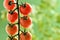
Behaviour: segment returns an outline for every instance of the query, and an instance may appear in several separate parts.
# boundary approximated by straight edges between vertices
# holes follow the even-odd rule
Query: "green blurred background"
[[[32,26],[29,30],[31,31],[32,36],[32,40],[60,40],[60,0],[22,0],[24,3],[26,1],[30,3],[31,4],[33,9],[31,15],[30,13],[30,18],[31,16],[33,23],[32,21]],[[5,0],[0,0],[0,40],[6,40],[7,36],[8,36],[5,30],[5,28],[8,22],[7,20],[6,13],[7,15],[7,11],[3,6],[3,1]],[[19,1],[20,3],[20,0]]]

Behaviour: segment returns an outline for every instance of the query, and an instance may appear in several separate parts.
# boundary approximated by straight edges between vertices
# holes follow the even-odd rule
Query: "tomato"
[[[20,25],[25,28],[29,28],[32,23],[32,22],[31,18],[27,16],[24,16],[20,18]]]
[[[20,40],[32,40],[32,37],[30,33],[29,32],[23,33],[23,31],[20,35]]]
[[[9,3],[14,3],[16,1],[12,0],[4,0],[4,4],[3,2],[4,7],[8,10],[12,10],[17,6],[15,4],[11,4]]]
[[[21,13],[21,14],[26,15],[28,15],[32,10],[32,8],[30,4],[29,3],[25,3],[25,4],[20,5],[19,9]]]
[[[16,21],[18,18],[18,13],[16,12],[11,13],[13,14],[8,13],[7,16],[8,21],[11,23],[17,22]]]
[[[15,25],[7,25],[6,28],[6,32],[10,35],[15,35],[18,31],[18,27]]]

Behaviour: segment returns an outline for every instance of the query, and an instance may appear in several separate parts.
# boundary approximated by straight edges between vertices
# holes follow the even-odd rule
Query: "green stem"
[[[26,33],[26,29],[24,27],[24,33]]]
[[[15,2],[17,2],[16,6],[17,5],[18,17],[18,40],[20,40],[20,18],[19,11],[19,7],[18,0]]]

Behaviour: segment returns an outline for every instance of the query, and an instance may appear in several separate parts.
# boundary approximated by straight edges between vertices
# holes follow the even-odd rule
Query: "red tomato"
[[[18,31],[18,27],[16,25],[10,26],[12,25],[7,25],[6,28],[6,32],[10,35],[15,35]]]
[[[21,14],[26,15],[28,15],[32,10],[32,8],[30,4],[26,3],[24,4],[22,4],[19,8],[19,9],[21,13]]]
[[[13,23],[17,20],[18,16],[17,12],[13,12],[13,14],[8,13],[7,16],[8,21],[12,23]]]
[[[9,5],[9,2],[11,1],[13,3],[16,1],[12,0],[4,0],[4,4],[3,2],[4,7],[8,10],[12,10],[17,6],[14,4]]]
[[[20,40],[32,40],[32,37],[30,33],[29,32],[23,33],[23,31],[20,35]]]
[[[20,18],[20,23],[24,28],[28,28],[32,23],[31,19],[29,19],[31,18],[27,16],[26,18],[25,16]]]

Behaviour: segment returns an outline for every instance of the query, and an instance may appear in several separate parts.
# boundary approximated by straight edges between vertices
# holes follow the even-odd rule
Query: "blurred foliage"
[[[25,1],[30,3],[31,4],[33,9],[31,14],[29,15],[32,19],[33,23],[32,21],[32,27],[29,29],[27,30],[30,30],[32,35],[32,40],[60,40],[60,0],[23,0],[24,3]],[[3,6],[3,0],[1,0],[0,3],[1,3],[0,8],[0,40],[5,40],[7,38],[7,34],[5,30],[5,26],[6,26],[8,22],[7,19],[7,10],[5,10],[5,8]],[[20,2],[20,1],[19,0],[19,2]],[[2,7],[1,8],[1,6],[2,6]]]

